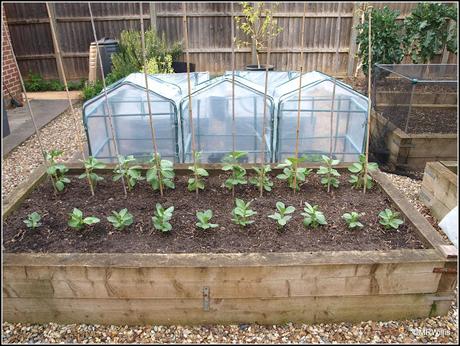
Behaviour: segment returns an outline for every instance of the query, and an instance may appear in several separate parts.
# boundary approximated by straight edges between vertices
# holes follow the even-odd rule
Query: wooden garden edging
[[[427,162],[434,161],[452,161],[457,160],[457,134],[438,134],[434,133],[420,134],[407,134],[377,112],[372,112],[371,130],[372,140],[382,141],[389,153],[388,163],[391,168],[397,170],[423,170]]]
[[[407,221],[414,225],[422,241],[427,245],[427,249],[408,249],[384,251],[331,251],[284,253],[176,254],[59,253],[38,254],[28,253],[4,253],[3,271],[4,321],[40,323],[46,322],[116,324],[175,324],[242,323],[256,322],[261,323],[348,321],[402,319],[446,314],[455,295],[457,254],[417,210],[408,202],[383,174],[378,171],[372,173],[378,185],[392,200]],[[43,171],[32,176],[12,197],[5,201],[3,217],[14,210],[45,176]],[[82,171],[72,167],[70,172]]]
[[[439,221],[452,209],[458,204],[457,193],[457,161],[442,161],[440,162],[428,162],[426,165],[420,193],[420,199],[431,211],[434,217]]]

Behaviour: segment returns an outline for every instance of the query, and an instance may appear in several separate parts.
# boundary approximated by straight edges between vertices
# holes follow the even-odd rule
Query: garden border
[[[277,253],[219,254],[56,254],[6,253],[3,259],[4,321],[36,323],[54,322],[65,323],[134,324],[180,324],[239,323],[256,322],[266,324],[293,322],[358,321],[415,318],[446,314],[455,296],[457,258],[456,249],[448,245],[430,224],[402,195],[380,171],[371,172],[378,185],[392,200],[407,220],[413,224],[428,249],[408,249],[384,251],[336,251]],[[38,184],[46,179],[45,169],[41,167],[4,202],[3,218],[12,212]],[[81,164],[69,164],[70,172],[82,172]],[[177,164],[176,172],[185,171],[188,165]],[[202,165],[207,169],[220,167],[220,165]]]

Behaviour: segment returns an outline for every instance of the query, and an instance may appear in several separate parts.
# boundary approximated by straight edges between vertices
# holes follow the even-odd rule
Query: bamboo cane
[[[149,122],[152,139],[152,143],[154,151],[154,162],[156,166],[157,170],[157,175],[159,183],[160,195],[163,196],[163,185],[161,173],[161,167],[158,158],[159,153],[156,139],[156,135],[154,127],[153,120],[150,98],[150,91],[148,85],[148,79],[146,59],[144,26],[142,2],[139,3],[140,13],[141,35],[142,61],[143,61],[143,67],[146,90],[146,96],[148,108],[149,116]]]
[[[45,165],[49,168],[51,166],[46,157],[46,151],[44,147],[38,127],[36,123],[34,114],[30,103],[22,76],[20,72],[16,57],[14,50],[12,50],[12,54],[16,69],[18,72],[19,79],[29,113],[31,119],[33,124],[34,130],[38,143],[39,148],[42,154],[43,160]],[[53,177],[49,175],[52,183],[54,195],[57,196],[57,189]],[[7,33],[8,42],[9,46],[13,48],[10,37]]]
[[[195,136],[195,132],[193,122],[193,117],[191,89],[190,71],[189,50],[188,34],[187,21],[187,13],[186,4],[184,1],[182,5],[183,7],[183,31],[185,44],[186,56],[187,72],[188,94],[188,99],[189,121],[191,129],[191,145],[193,161],[193,165],[196,166],[196,157]],[[196,169],[194,170],[195,182],[198,182],[198,175]],[[199,192],[198,189],[198,184],[195,184],[195,192],[197,196]]]
[[[88,2],[88,6],[92,28],[94,38],[96,47],[96,51],[99,58],[99,61],[103,86],[103,91],[108,115],[111,134],[113,138],[115,151],[117,155],[117,160],[120,155],[117,140],[116,134],[114,130],[113,123],[112,113],[111,111],[107,92],[103,66],[101,54],[99,52],[99,46],[96,32],[95,25],[90,2]],[[125,198],[127,197],[127,193],[124,176],[122,174],[121,181],[123,186],[123,190]]]
[[[367,184],[368,163],[369,155],[369,138],[370,134],[371,104],[371,87],[372,55],[371,29],[372,19],[372,6],[368,7],[369,12],[368,16],[369,20],[368,33],[368,115],[368,119],[366,131],[366,138],[365,157],[364,174],[363,193],[366,194]]]
[[[302,76],[303,72],[303,55],[304,37],[305,27],[306,7],[308,3],[304,2],[302,21],[301,37],[300,46],[300,71],[299,80],[298,103],[297,119],[296,132],[295,156],[294,167],[294,178],[293,182],[294,194],[296,193],[297,175],[298,163],[298,154],[299,138],[300,124],[301,102]]]
[[[266,120],[267,106],[268,84],[269,67],[270,61],[271,45],[271,41],[269,37],[267,44],[267,58],[265,71],[264,102],[263,120],[262,125],[262,140],[261,161],[260,186],[259,185],[260,192],[260,197],[264,196],[263,195],[264,164],[265,162],[265,154],[266,138],[265,140],[266,132],[266,126],[265,128]]]
[[[232,22],[231,29],[232,40],[231,47],[232,70],[232,152],[234,153],[236,150],[236,136],[235,115],[235,68],[236,70],[235,61],[235,44],[236,36],[235,38],[234,19],[234,5],[232,1],[231,3]],[[235,195],[235,188],[232,184],[232,197],[236,196]]]
[[[337,24],[338,30],[336,34],[336,49],[334,57],[334,70],[336,74],[338,71],[339,51],[341,27],[341,12],[342,4],[343,3],[339,2],[338,9],[338,15]],[[330,121],[330,139],[329,158],[332,159],[332,153],[333,131],[334,111],[335,103],[336,87],[337,83],[336,78],[333,78],[333,86],[331,106]],[[328,177],[327,192],[330,192],[330,184],[331,186],[330,177],[330,173],[328,173]]]
[[[68,85],[62,59],[59,42],[57,38],[56,30],[53,19],[51,21],[51,10],[50,6],[48,2],[46,2],[46,6],[48,14],[50,21],[50,26],[51,30],[52,38],[56,52],[58,63],[58,67],[61,71],[62,76],[67,97],[75,128],[76,135],[76,139],[79,145],[83,160],[85,160],[85,152],[82,138],[80,129],[78,125],[78,122],[68,88]],[[92,196],[94,196],[94,187],[92,181],[90,177],[88,169],[85,164],[85,171],[89,185]]]

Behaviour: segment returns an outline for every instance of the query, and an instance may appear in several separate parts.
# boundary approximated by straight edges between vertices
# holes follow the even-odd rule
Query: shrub
[[[385,229],[389,229],[392,228],[396,230],[398,229],[400,225],[404,223],[405,222],[397,217],[401,214],[399,212],[395,212],[389,209],[385,209],[385,210],[379,213],[380,223],[380,224],[384,225]]]
[[[198,221],[196,224],[196,226],[204,230],[211,228],[215,228],[219,226],[218,224],[214,224],[209,222],[210,220],[213,216],[212,210],[208,210],[200,212],[199,210],[196,214]]]
[[[76,208],[74,208],[72,212],[68,215],[70,216],[68,223],[69,226],[76,229],[82,229],[87,225],[91,225],[101,222],[99,221],[101,220],[96,217],[91,216],[84,218],[83,215],[82,211]]]
[[[446,46],[448,51],[457,54],[457,28],[456,24],[457,20],[457,8],[451,4],[447,4],[431,2],[420,2],[406,18],[404,22],[405,30],[404,41],[406,53],[411,57],[413,63],[429,63],[435,55],[441,53]],[[449,21],[455,22],[455,25],[449,28]]]
[[[292,206],[290,206],[286,207],[284,203],[280,202],[276,202],[276,207],[278,212],[275,212],[274,214],[267,216],[272,219],[276,220],[279,228],[283,228],[292,217],[291,215],[287,215],[293,213],[296,209]]]
[[[173,180],[175,176],[172,162],[168,160],[162,160],[160,154],[153,154],[152,159],[148,162],[152,163],[152,167],[146,172],[146,178],[152,187],[154,191],[158,190],[160,187],[160,178],[162,186],[165,186],[169,188],[174,189],[175,185]]]
[[[23,221],[26,225],[29,228],[34,229],[40,226],[41,224],[40,222],[41,218],[40,214],[36,213],[38,212],[33,212],[27,216],[27,219]]]
[[[250,224],[254,223],[254,221],[249,219],[251,218],[250,217],[258,213],[254,211],[250,209],[249,209],[251,202],[247,202],[247,203],[242,200],[237,198],[235,201],[236,206],[232,211],[232,217],[233,215],[232,221],[236,224],[241,226],[244,227]]]
[[[270,165],[264,165],[261,167],[253,167],[253,170],[256,172],[257,176],[253,177],[250,178],[249,181],[251,184],[256,186],[260,188],[262,184],[263,189],[267,191],[271,191],[272,189],[273,183],[270,179],[270,177],[268,174],[271,170]]]
[[[122,230],[133,223],[133,215],[125,208],[118,212],[114,211],[112,211],[113,217],[112,215],[107,217],[107,219],[113,226],[116,230]]]
[[[316,205],[313,206],[306,202],[305,203],[304,213],[301,213],[302,216],[304,216],[303,224],[307,227],[317,228],[320,225],[326,225],[327,223],[324,214],[320,211],[318,211],[318,206]]]
[[[402,25],[396,19],[399,15],[399,11],[390,9],[386,6],[381,9],[373,7],[371,11],[372,15],[371,44],[372,44],[372,64],[396,64],[401,62],[404,56],[402,45]],[[364,15],[364,23],[356,25],[358,32],[356,41],[359,45],[358,56],[362,62],[362,70],[367,77],[368,72],[368,58],[369,44],[368,40],[369,32],[368,30],[369,16],[368,10]],[[372,72],[374,70],[372,66]]]
[[[64,175],[68,172],[68,168],[62,163],[58,163],[55,159],[62,155],[63,152],[59,150],[52,150],[49,152],[45,152],[45,156],[48,163],[47,173],[51,178],[53,184],[56,189],[60,192],[64,190],[66,184],[70,183],[70,179]]]
[[[367,183],[366,188],[369,189],[373,187],[373,181],[371,176],[367,174],[366,180],[364,176],[365,172],[366,158],[362,153],[359,157],[359,162],[353,163],[348,169],[351,173],[355,173],[351,175],[349,181],[354,188],[358,189],[364,186],[364,180]],[[378,163],[367,163],[367,168],[368,172],[378,169]]]
[[[130,166],[130,163],[135,161],[134,155],[130,155],[126,157],[119,155],[118,158],[118,164],[114,171],[115,174],[112,181],[116,181],[124,177],[127,183],[128,190],[131,191],[137,183],[140,179],[141,180],[145,179],[141,175],[140,166]]]
[[[194,164],[193,166],[189,166],[188,169],[192,171],[193,175],[188,179],[188,190],[191,191],[196,191],[196,189],[201,189],[202,191],[205,187],[204,181],[203,177],[205,177],[209,176],[209,173],[203,168],[199,167],[199,164],[201,156],[201,152],[195,152],[195,157]]]
[[[359,219],[362,214],[360,214],[356,212],[353,212],[349,213],[344,213],[342,216],[342,217],[345,221],[347,224],[348,228],[364,227],[363,226],[363,225],[360,221],[359,223]]]
[[[340,163],[340,160],[335,160],[324,155],[322,155],[322,160],[324,164],[325,162],[326,167],[322,166],[320,166],[317,172],[318,175],[324,175],[326,176],[321,178],[321,183],[326,186],[327,186],[329,192],[330,186],[332,186],[338,189],[339,183],[337,177],[341,177],[337,170],[332,167]]]
[[[300,190],[299,182],[305,182],[306,178],[312,171],[311,169],[296,167],[295,163],[299,164],[297,163],[304,161],[304,158],[296,158],[292,157],[286,159],[284,163],[278,165],[277,168],[283,168],[283,173],[278,175],[277,174],[277,178],[283,180],[287,180],[289,187],[296,190]],[[294,185],[294,176],[296,176],[296,181]]]
[[[172,227],[170,223],[169,222],[171,219],[173,214],[174,208],[173,206],[170,207],[166,209],[164,209],[160,203],[156,203],[156,211],[154,212],[154,216],[152,217],[152,221],[155,228],[155,229],[160,230],[163,232],[167,232],[171,231]]]

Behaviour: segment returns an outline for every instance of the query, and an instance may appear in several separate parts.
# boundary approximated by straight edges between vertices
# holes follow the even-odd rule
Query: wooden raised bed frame
[[[371,119],[371,126],[370,130],[372,135],[371,140],[382,140],[389,153],[388,162],[390,169],[399,170],[409,170],[422,171],[427,163],[431,161],[453,161],[457,160],[457,134],[434,134],[430,133],[424,134],[407,134],[377,112],[372,112]]]
[[[425,169],[420,194],[420,199],[431,211],[434,217],[439,221],[452,209],[458,204],[457,193],[457,162],[449,161],[442,161],[440,162],[428,162]]]
[[[406,220],[414,225],[421,239],[430,248],[417,250],[409,249],[385,251],[333,251],[289,253],[209,254],[117,254],[53,253],[43,254],[21,253],[5,253],[3,259],[3,315],[5,321],[37,323],[53,322],[66,323],[127,324],[173,324],[256,323],[312,322],[378,320],[415,318],[446,314],[454,297],[457,258],[455,248],[449,247],[428,222],[378,170],[373,175],[379,187],[391,198]],[[4,204],[3,217],[11,213],[34,188],[45,179],[44,169],[40,168]],[[81,168],[72,165],[71,172],[82,172]],[[177,172],[186,170],[186,165],[177,165]]]

